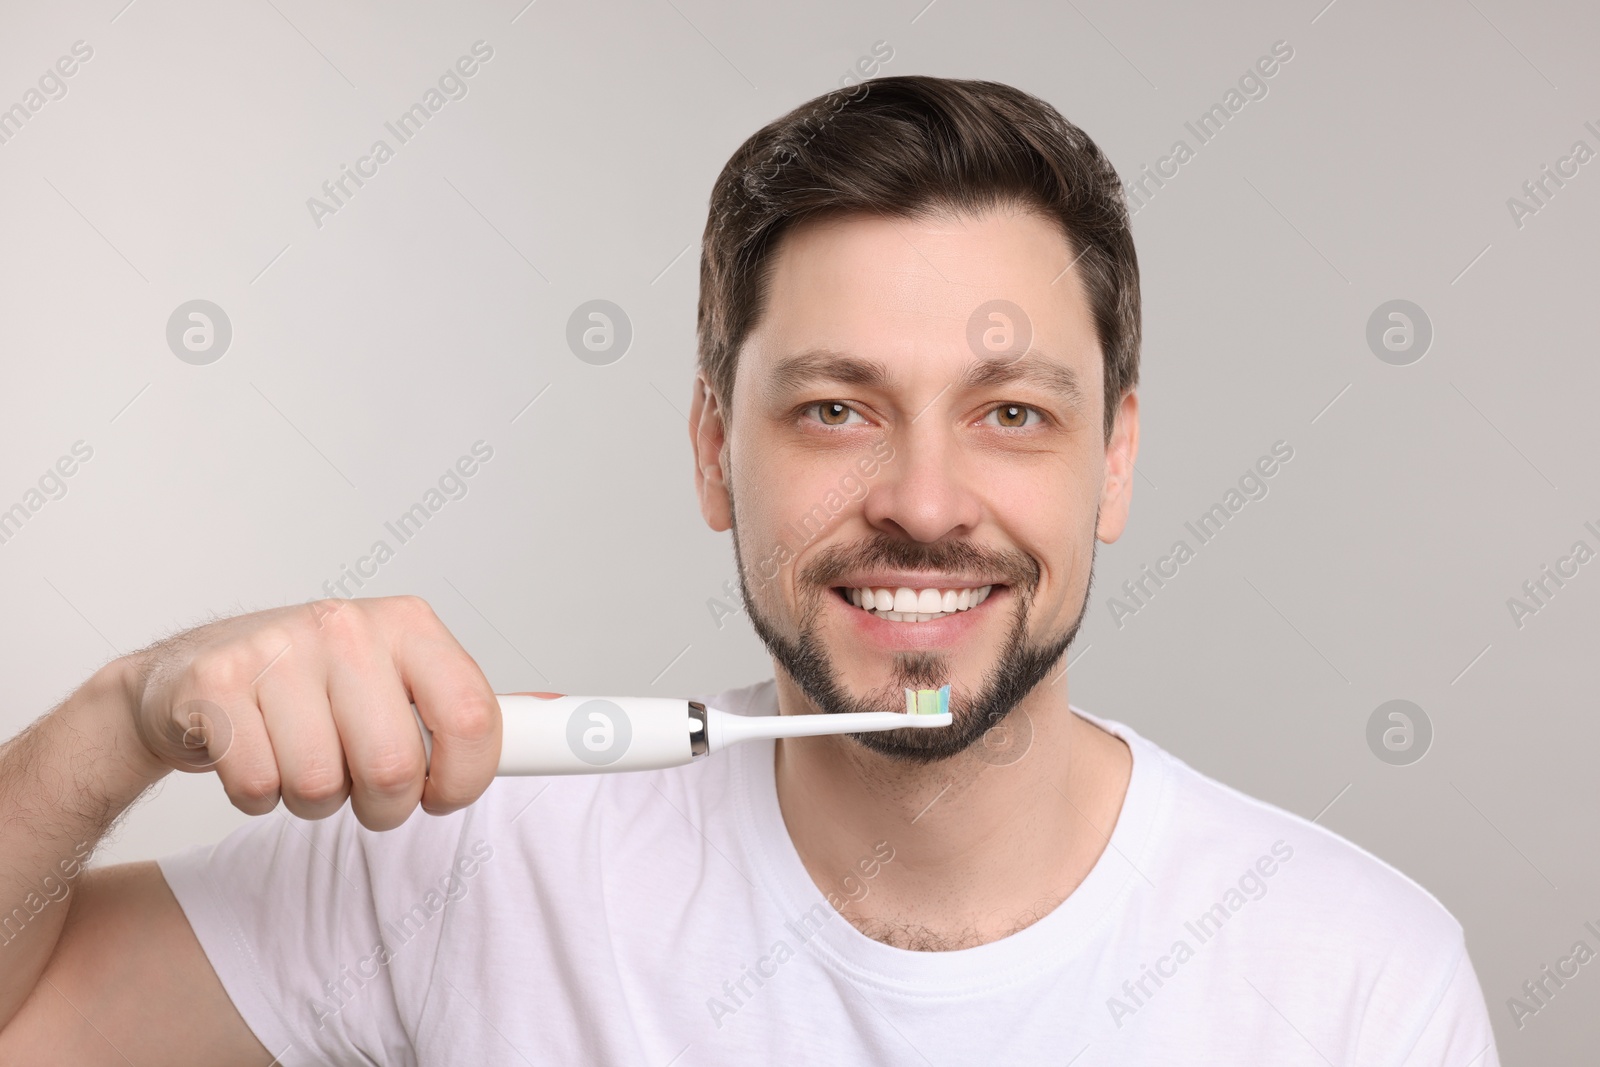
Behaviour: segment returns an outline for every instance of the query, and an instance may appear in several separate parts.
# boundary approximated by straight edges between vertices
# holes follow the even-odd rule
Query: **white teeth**
[[[897,589],[864,587],[846,589],[847,599],[856,606],[875,613],[881,618],[899,622],[926,622],[976,607],[986,599],[994,586],[944,590],[929,588],[918,590],[903,586]]]

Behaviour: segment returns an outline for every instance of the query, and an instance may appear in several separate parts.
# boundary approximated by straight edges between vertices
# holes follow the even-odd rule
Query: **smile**
[[[946,618],[971,609],[984,602],[994,587],[987,585],[982,587],[951,589],[923,588],[842,588],[837,591],[850,603],[876,617],[895,622],[920,623]]]

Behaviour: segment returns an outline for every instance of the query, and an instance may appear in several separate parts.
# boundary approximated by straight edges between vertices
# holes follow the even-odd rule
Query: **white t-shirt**
[[[690,766],[650,772],[499,780],[472,806],[446,817],[417,814],[393,832],[366,831],[346,808],[324,820],[304,822],[278,809],[223,839],[164,859],[161,868],[228,993],[252,1030],[282,1064],[636,1064],[650,1067],[791,1062],[838,1064],[1309,1065],[1497,1066],[1486,1007],[1457,922],[1432,896],[1397,871],[1323,828],[1213,782],[1122,724],[1083,716],[1124,739],[1134,755],[1130,784],[1108,848],[1072,895],[1033,925],[993,943],[945,953],[901,950],[863,936],[826,899],[863,894],[895,853],[886,840],[825,890],[809,877],[787,833],[776,797],[773,742],[748,742]],[[737,714],[777,714],[772,681],[706,699]]]

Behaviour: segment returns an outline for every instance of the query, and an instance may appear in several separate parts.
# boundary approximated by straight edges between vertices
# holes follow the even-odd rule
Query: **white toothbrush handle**
[[[502,712],[502,746],[496,776],[556,775],[644,770],[683,765],[705,751],[703,725],[690,716],[699,706],[680,698],[563,696],[546,698],[520,694],[496,695]],[[412,704],[430,762],[433,737]]]
[[[502,714],[502,745],[496,776],[539,776],[648,770],[682,765],[741,741],[902,729],[937,728],[951,725],[953,715],[886,712],[816,715],[735,715],[679,698],[564,696],[546,698],[523,694],[497,694]],[[413,703],[412,710],[421,731],[428,760],[432,758],[432,736]]]

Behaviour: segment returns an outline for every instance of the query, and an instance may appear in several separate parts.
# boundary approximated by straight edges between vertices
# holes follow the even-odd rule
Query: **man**
[[[1492,1034],[1459,924],[1421,887],[1328,831],[1206,779],[1128,728],[1069,707],[1063,661],[1087,603],[1095,541],[1115,541],[1127,520],[1138,443],[1139,275],[1117,176],[1092,141],[1042,101],[996,83],[895,76],[816,99],[759,132],[737,151],[714,187],[702,258],[700,364],[689,425],[702,513],[713,530],[732,529],[747,613],[775,660],[775,680],[706,698],[725,710],[757,715],[895,709],[902,686],[953,686],[950,728],[750,744],[664,772],[491,781],[501,730],[490,685],[425,604],[412,598],[319,602],[218,621],[108,665],[0,753],[0,887],[9,901],[63,877],[115,816],[169,769],[215,770],[236,806],[264,816],[212,848],[81,875],[74,893],[9,927],[0,997],[0,1060],[90,1063],[668,1063],[1495,1064]],[[406,701],[411,698],[435,735],[429,766]]]

